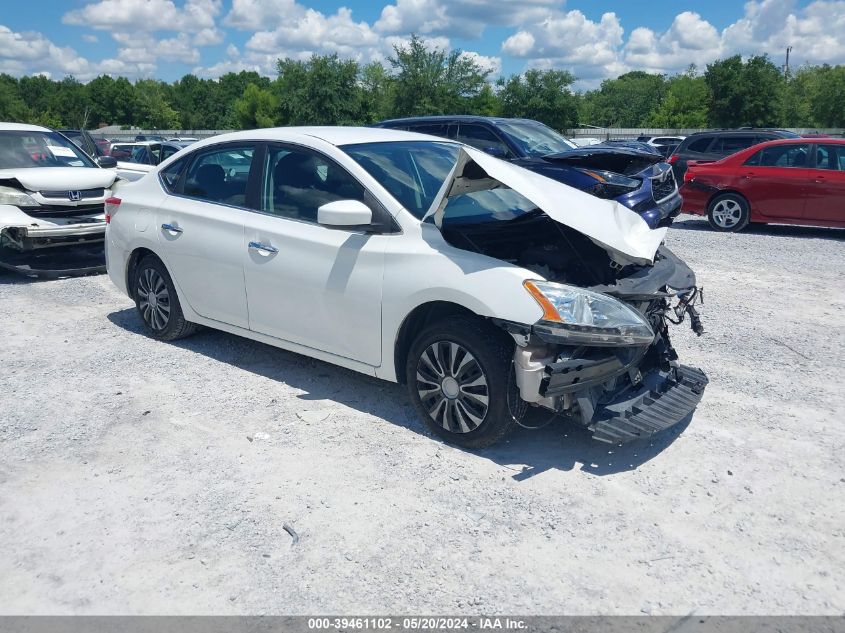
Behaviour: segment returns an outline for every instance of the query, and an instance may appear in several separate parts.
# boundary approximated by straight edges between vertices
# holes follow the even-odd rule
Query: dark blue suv
[[[548,126],[534,120],[462,115],[458,116],[431,116],[388,120],[378,123],[376,127],[407,130],[456,140],[601,198],[616,200],[640,214],[652,228],[669,225],[681,209],[681,197],[671,167],[660,154],[618,145],[596,145],[579,148]]]

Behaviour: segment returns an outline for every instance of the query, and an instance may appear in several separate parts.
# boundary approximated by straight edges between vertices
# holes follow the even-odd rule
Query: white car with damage
[[[104,202],[111,194],[117,175],[113,169],[100,168],[83,150],[59,133],[40,126],[0,122],[0,266],[25,273],[37,272],[58,273],[102,269],[102,247],[105,233]]]
[[[669,325],[689,317],[699,334],[702,328],[694,305],[699,295],[694,273],[662,244],[667,229],[651,230],[636,213],[612,201],[602,200],[458,143],[390,129],[312,127],[255,130],[222,135],[192,145],[107,201],[107,265],[112,281],[135,301],[138,312],[151,336],[167,342],[193,333],[199,324],[243,336],[391,381],[405,382],[416,411],[433,432],[450,442],[473,448],[491,445],[522,421],[529,407],[540,407],[575,420],[604,442],[623,442],[645,437],[689,418],[701,398],[708,379],[701,371],[680,364],[668,336]]]

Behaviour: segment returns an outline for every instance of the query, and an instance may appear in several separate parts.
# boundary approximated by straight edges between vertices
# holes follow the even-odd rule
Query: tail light
[[[675,164],[679,159],[679,155],[677,154],[673,154],[668,158],[667,162],[671,165]]]
[[[111,197],[106,199],[104,207],[105,219],[106,224],[109,224],[112,218],[116,213],[121,203],[121,199],[116,197]]]

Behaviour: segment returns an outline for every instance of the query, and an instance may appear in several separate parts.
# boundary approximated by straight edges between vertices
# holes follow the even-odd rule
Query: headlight
[[[39,203],[26,193],[17,189],[8,187],[0,187],[0,204],[5,204],[23,207],[36,207],[40,206]]]
[[[654,340],[654,334],[649,324],[640,313],[618,300],[606,295],[567,285],[542,281],[525,281],[523,285],[542,308],[544,324],[555,330],[574,344],[581,344],[601,346],[630,345],[648,345]]]
[[[638,188],[642,183],[642,179],[628,177],[614,172],[602,170],[580,169],[580,171],[596,178],[600,183],[632,189]]]

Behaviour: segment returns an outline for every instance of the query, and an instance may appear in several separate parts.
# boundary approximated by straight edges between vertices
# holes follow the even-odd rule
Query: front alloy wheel
[[[454,315],[437,321],[422,329],[411,344],[406,357],[405,376],[410,398],[420,418],[432,432],[448,442],[469,448],[484,448],[500,440],[516,425],[516,420],[522,413],[512,370],[514,343],[509,335],[483,318],[470,315]]]
[[[416,386],[421,403],[433,421],[442,426],[445,430],[455,433],[467,433],[479,427],[487,414],[489,402],[488,382],[485,373],[473,355],[465,347],[450,341],[440,341],[430,345],[419,358],[416,375]]]

